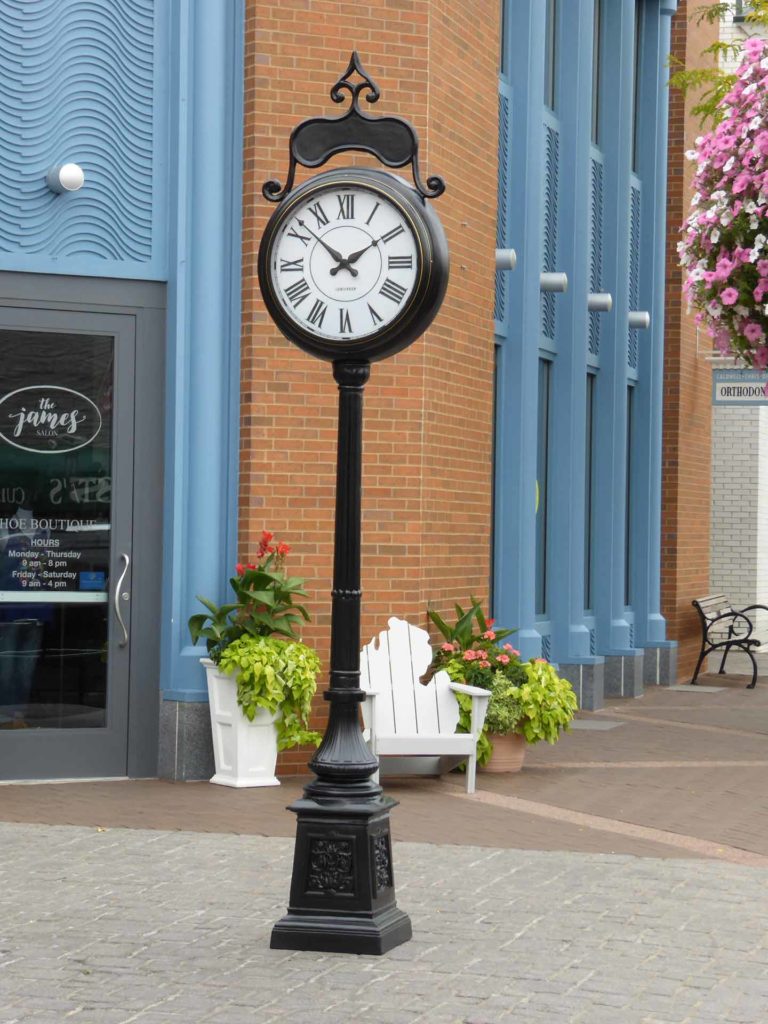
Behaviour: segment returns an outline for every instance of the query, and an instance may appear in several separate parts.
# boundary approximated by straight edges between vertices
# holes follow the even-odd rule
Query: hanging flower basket
[[[683,239],[678,245],[681,263],[688,273],[683,289],[691,305],[698,310],[696,321],[705,327],[721,353],[753,368],[768,368],[768,43],[752,37],[744,45],[745,58],[734,86],[722,101],[723,118],[714,129],[697,139],[695,149],[685,154],[697,164],[691,210],[683,228]]]

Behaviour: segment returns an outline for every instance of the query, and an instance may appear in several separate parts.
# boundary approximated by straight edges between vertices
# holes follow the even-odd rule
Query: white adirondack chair
[[[431,662],[432,652],[427,632],[394,617],[388,621],[389,628],[363,648],[361,655],[361,687],[368,692],[362,708],[366,735],[372,751],[380,760],[380,769],[384,775],[440,774],[467,760],[467,793],[475,792],[476,764],[476,743],[484,722],[490,693],[486,690],[452,682],[445,671],[438,672],[426,686],[418,681]],[[454,732],[460,715],[455,692],[465,693],[472,697],[471,730],[470,734]]]

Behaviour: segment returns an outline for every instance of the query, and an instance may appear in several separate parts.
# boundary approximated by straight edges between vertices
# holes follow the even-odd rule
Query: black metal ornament
[[[423,198],[436,198],[446,190],[443,179],[436,175],[428,177],[425,185],[421,179],[418,160],[419,141],[415,128],[405,119],[392,116],[371,116],[360,109],[360,95],[364,90],[366,102],[373,104],[380,99],[380,89],[362,65],[357,51],[353,51],[348,67],[331,89],[330,96],[334,103],[344,103],[346,90],[351,94],[351,106],[340,118],[323,116],[306,119],[292,130],[289,146],[290,158],[288,175],[285,186],[273,178],[263,185],[262,192],[265,198],[274,203],[284,199],[293,187],[297,163],[310,168],[320,167],[336,154],[346,151],[368,152],[388,167],[398,168],[411,164],[415,188]],[[363,79],[354,84],[349,79],[356,73]]]
[[[309,765],[316,778],[305,787],[304,796],[290,805],[298,820],[288,912],[272,930],[271,948],[379,955],[412,938],[411,921],[396,904],[389,813],[396,804],[373,778],[379,764],[365,743],[360,725],[360,706],[366,695],[360,684],[362,431],[364,387],[369,378],[371,361],[394,354],[416,339],[432,321],[444,297],[448,276],[448,251],[440,221],[425,201],[443,193],[444,181],[435,175],[422,184],[418,167],[418,140],[412,126],[401,118],[368,116],[359,109],[361,93],[370,104],[379,100],[379,90],[354,53],[346,71],[330,91],[333,102],[342,102],[346,91],[353,97],[350,108],[341,118],[314,118],[303,122],[291,133],[289,174],[284,189],[277,180],[265,183],[262,194],[271,201],[280,201],[263,235],[259,256],[259,278],[267,310],[286,337],[316,357],[333,360],[333,374],[339,390],[339,408],[329,688],[323,696],[331,704],[324,739]],[[352,342],[322,337],[289,321],[273,287],[270,274],[274,240],[305,196],[345,184],[388,196],[411,225],[420,254],[419,277],[411,305],[394,323]],[[291,193],[297,163],[316,168],[344,149],[371,153],[389,168],[412,164],[415,189],[398,177],[377,169],[351,168],[323,172]],[[338,267],[350,267],[351,258],[339,260]],[[355,84],[349,80],[355,71],[363,80]]]

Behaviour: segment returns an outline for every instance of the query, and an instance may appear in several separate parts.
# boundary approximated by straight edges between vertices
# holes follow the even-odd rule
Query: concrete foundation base
[[[657,685],[662,686],[671,686],[677,684],[677,661],[678,649],[676,643],[670,643],[663,646],[646,647],[644,651],[643,682],[645,686]]]
[[[215,772],[209,706],[207,702],[183,702],[160,700],[159,760],[158,773],[161,778],[177,781],[209,780]]]
[[[576,693],[580,710],[595,711],[603,707],[605,694],[604,681],[604,665],[602,660],[591,663],[558,663],[558,672],[560,676],[570,681]]]
[[[643,695],[643,678],[644,652],[640,650],[630,650],[625,653],[606,656],[604,672],[605,684],[605,696],[615,698],[623,697],[630,698],[635,698]]]

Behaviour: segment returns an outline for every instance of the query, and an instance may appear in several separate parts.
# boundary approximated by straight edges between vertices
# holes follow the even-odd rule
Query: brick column
[[[710,340],[702,334],[697,344],[696,324],[688,312],[681,292],[683,277],[676,250],[680,227],[688,211],[691,194],[691,166],[683,156],[702,129],[689,113],[692,99],[686,104],[678,91],[672,90],[670,97],[668,177],[665,372],[663,452],[661,574],[662,613],[667,621],[669,638],[679,642],[678,673],[681,680],[690,676],[700,644],[700,628],[690,600],[709,593],[711,452],[711,366],[703,357]],[[672,53],[690,66],[701,66],[701,51],[717,38],[718,27],[688,21],[692,5],[682,0],[672,22]]]

